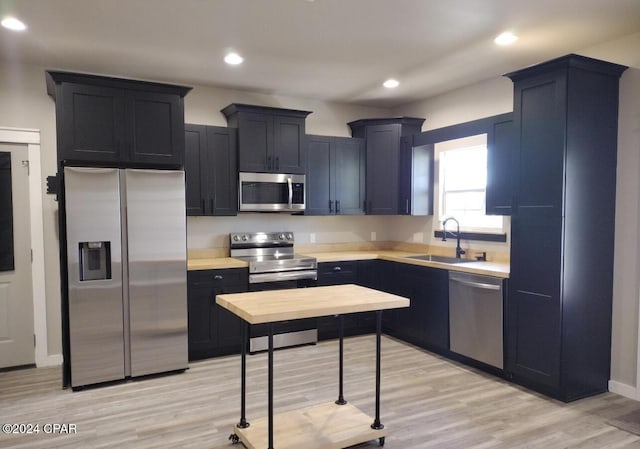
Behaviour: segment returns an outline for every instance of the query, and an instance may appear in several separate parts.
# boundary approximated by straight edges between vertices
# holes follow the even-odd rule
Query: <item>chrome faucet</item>
[[[457,227],[456,236],[457,240],[456,251],[456,258],[462,258],[460,257],[467,252],[461,248],[460,243],[460,238],[461,236],[459,223],[457,219],[453,217],[449,217],[442,221],[442,233],[443,231],[442,241],[446,241],[446,234],[447,236],[446,226],[447,222],[451,220],[455,222]]]

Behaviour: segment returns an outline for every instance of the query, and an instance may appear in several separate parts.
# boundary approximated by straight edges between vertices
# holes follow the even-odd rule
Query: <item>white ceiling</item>
[[[28,25],[27,32],[15,33],[0,28],[2,60],[36,64],[51,68],[192,85],[208,85],[385,107],[391,107],[423,98],[640,31],[640,0],[234,0],[0,0],[0,15],[15,15]],[[491,40],[504,29],[511,29],[521,37],[512,47],[496,47]],[[222,59],[227,48],[234,48],[245,57],[245,63],[235,67],[227,66]],[[380,85],[388,77],[396,77],[402,84],[392,91]]]

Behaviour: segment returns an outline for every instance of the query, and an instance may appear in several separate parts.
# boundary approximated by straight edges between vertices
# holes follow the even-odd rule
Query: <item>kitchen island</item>
[[[307,449],[342,448],[375,439],[384,444],[387,431],[380,421],[380,347],[382,310],[409,307],[409,299],[365,287],[349,284],[306,289],[279,290],[218,295],[215,302],[243,319],[243,344],[241,370],[241,417],[230,438],[235,442],[242,441],[246,447],[253,449],[262,448],[275,449],[273,440],[277,440],[278,449],[298,448],[303,447]],[[339,346],[340,350],[339,395],[335,403],[327,403],[277,415],[273,415],[273,331],[269,331],[268,380],[268,414],[266,418],[258,419],[250,425],[245,416],[246,376],[246,346],[248,335],[247,329],[250,324],[274,323],[279,321],[337,315],[369,311],[377,311],[376,354],[376,402],[375,419],[343,400],[343,341],[341,333]]]

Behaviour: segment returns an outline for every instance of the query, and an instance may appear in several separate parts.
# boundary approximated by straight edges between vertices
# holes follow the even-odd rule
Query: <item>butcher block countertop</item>
[[[329,250],[317,250],[308,245],[295,252],[303,255],[316,258],[318,263],[352,261],[377,259],[462,272],[505,278],[509,278],[510,266],[507,261],[473,261],[460,264],[454,264],[431,261],[426,261],[407,258],[407,256],[442,252],[440,251],[431,251],[428,247],[420,248],[403,245],[407,248],[381,249],[368,249],[350,248],[346,246],[337,245]],[[247,268],[249,264],[241,260],[229,257],[224,255],[223,249],[215,250],[189,250],[188,270],[202,270],[232,268]]]
[[[218,294],[215,302],[251,324],[267,323],[287,320],[318,317],[333,315],[409,307],[410,302],[407,298],[352,284],[327,286],[303,289],[291,289],[228,294]]]

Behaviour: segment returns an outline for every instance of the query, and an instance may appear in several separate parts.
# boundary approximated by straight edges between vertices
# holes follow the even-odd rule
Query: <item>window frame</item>
[[[437,143],[482,134],[486,134],[489,142],[493,133],[494,124],[507,120],[511,120],[513,114],[512,112],[501,114],[430,130],[414,135],[413,146],[428,145],[434,145]],[[469,236],[469,240],[506,241],[506,233],[509,226],[509,217],[503,216],[502,232],[494,228],[490,229],[484,228],[479,232],[463,228],[461,229],[465,231],[463,234]],[[434,218],[439,219],[438,215],[439,211],[434,209]],[[439,166],[435,166],[435,173],[437,174],[439,170]],[[435,230],[433,234],[437,237],[439,231]],[[438,181],[435,181],[435,187],[438,188]],[[439,201],[434,201],[436,208]],[[434,199],[438,199],[437,195]]]

